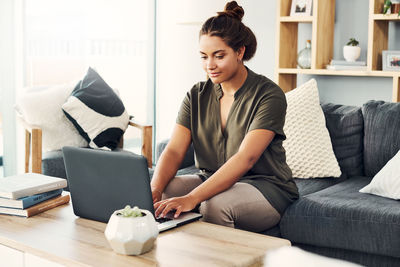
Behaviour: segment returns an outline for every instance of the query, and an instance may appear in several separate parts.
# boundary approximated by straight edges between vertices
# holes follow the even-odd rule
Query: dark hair
[[[250,60],[254,55],[256,51],[257,45],[257,41],[255,36],[253,32],[246,26],[241,22],[242,18],[244,15],[244,11],[242,7],[238,5],[236,1],[230,1],[225,6],[224,11],[220,12],[217,12],[218,15],[210,18],[203,24],[199,34],[200,36],[204,35],[217,36],[223,39],[226,44],[231,47],[234,51],[238,51],[241,47],[245,46],[245,52],[243,58],[244,61]]]

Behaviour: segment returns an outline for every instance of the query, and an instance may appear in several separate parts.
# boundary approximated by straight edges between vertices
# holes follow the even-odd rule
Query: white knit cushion
[[[19,97],[15,108],[22,116],[24,121],[29,124],[40,127],[42,130],[42,147],[44,152],[49,151],[58,150],[65,146],[73,146],[84,147],[88,145],[84,138],[80,135],[73,125],[66,117],[63,112],[62,107],[72,91],[77,81],[73,81],[73,82],[56,86],[38,87],[33,87],[25,90],[26,92]]]
[[[314,78],[293,90],[286,93],[287,107],[286,121],[284,127],[284,131],[287,138],[283,143],[286,152],[287,162],[293,173],[293,177],[298,178],[335,177],[341,176],[341,171],[333,151],[332,145],[329,133],[327,129],[324,115],[320,105],[317,84]]]
[[[400,149],[395,156],[390,160],[386,164],[374,177],[370,183],[358,192],[373,194],[384,197],[391,198],[396,200],[400,200]]]

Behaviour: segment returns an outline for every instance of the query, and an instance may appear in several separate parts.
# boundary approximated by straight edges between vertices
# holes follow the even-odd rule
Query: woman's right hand
[[[160,201],[162,196],[162,192],[161,191],[156,189],[152,189],[152,194],[153,204]]]

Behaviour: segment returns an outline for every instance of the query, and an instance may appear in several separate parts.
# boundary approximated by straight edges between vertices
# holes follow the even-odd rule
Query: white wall
[[[217,11],[222,11],[226,1],[216,0],[176,0],[164,1],[157,1],[157,75],[156,81],[157,91],[156,101],[157,141],[169,138],[181,103],[186,93],[197,82],[205,79],[206,75],[201,68],[198,47],[198,34],[202,23],[209,17],[215,15]],[[265,10],[269,14],[276,14],[276,1],[250,0],[237,1],[245,10],[243,22],[253,30],[258,40],[258,49],[255,56],[247,65],[256,72],[272,77],[274,65],[274,52],[275,16],[266,15]]]
[[[194,20],[205,17],[205,13],[214,15],[212,10],[217,11],[223,10],[225,1],[175,0],[165,1],[159,0],[157,11],[158,18],[157,41],[157,126],[157,141],[169,137],[181,102],[186,92],[198,81],[204,79],[205,74],[201,71],[197,45],[199,25],[182,25],[176,23],[183,17],[190,21],[191,16]],[[392,78],[360,77],[320,76],[300,75],[298,79],[298,85],[313,77],[317,80],[319,88],[321,101],[360,106],[370,99],[391,101]],[[275,59],[276,11],[278,0],[244,0],[238,1],[245,11],[243,22],[253,30],[258,40],[258,47],[255,57],[247,64],[251,69],[272,79],[274,71]],[[342,59],[342,47],[350,37],[355,37],[359,40],[362,51],[360,60],[366,60],[369,0],[336,0],[335,32],[334,45],[334,59]],[[400,50],[400,26],[392,22],[389,28],[389,50]],[[299,50],[305,46],[305,40],[311,39],[311,24],[301,24],[299,28]],[[194,8],[190,9],[190,4],[194,4]]]

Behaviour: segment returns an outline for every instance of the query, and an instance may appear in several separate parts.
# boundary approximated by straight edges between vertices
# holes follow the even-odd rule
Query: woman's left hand
[[[174,218],[177,218],[180,214],[182,212],[190,211],[195,208],[198,203],[191,197],[187,195],[180,197],[175,197],[159,201],[154,204],[156,218],[159,217],[164,217],[169,211],[174,210],[175,210]]]

